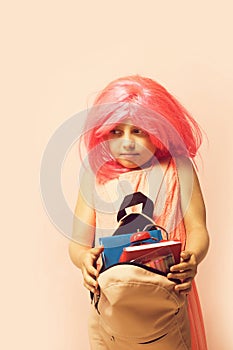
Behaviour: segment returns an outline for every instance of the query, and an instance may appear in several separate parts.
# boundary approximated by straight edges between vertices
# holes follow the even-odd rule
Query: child
[[[70,244],[70,256],[74,264],[81,269],[84,281],[84,286],[93,293],[98,293],[98,280],[99,270],[97,262],[104,247],[98,247],[99,237],[112,235],[118,226],[117,213],[125,197],[130,194],[135,195],[141,193],[151,199],[154,205],[153,216],[155,223],[165,228],[169,233],[169,239],[177,239],[182,241],[182,250],[180,263],[171,267],[168,279],[179,279],[182,283],[175,285],[175,292],[187,295],[189,317],[192,341],[192,350],[203,350],[207,349],[201,311],[197,292],[194,280],[199,263],[204,259],[208,249],[209,241],[205,216],[205,208],[199,182],[192,162],[202,141],[201,133],[197,123],[177,100],[160,85],[151,79],[138,76],[130,76],[113,81],[97,97],[87,119],[83,138],[88,154],[89,169],[87,168],[82,178],[75,213],[73,240]],[[91,315],[90,330],[90,341],[93,349],[107,349],[98,334],[98,314],[93,311]],[[140,211],[140,201],[131,207],[131,211]]]

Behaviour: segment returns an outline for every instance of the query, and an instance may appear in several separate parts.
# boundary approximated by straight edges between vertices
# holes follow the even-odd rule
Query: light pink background
[[[207,259],[201,264],[197,278],[206,326],[209,350],[228,350],[233,348],[232,319],[233,232],[232,227],[233,171],[232,166],[233,92],[232,6],[230,1],[157,1],[153,0],[141,1],[130,0],[106,1],[21,1],[13,4],[9,2],[2,11],[1,32],[4,36],[2,41],[1,68],[2,91],[1,96],[2,187],[1,192],[2,202],[1,283],[1,332],[0,345],[1,349],[88,350],[86,325],[89,300],[88,293],[84,290],[80,273],[71,263],[68,256],[68,240],[59,233],[51,223],[42,206],[39,189],[39,174],[42,155],[48,141],[57,127],[70,117],[90,104],[96,92],[114,78],[135,73],[151,77],[166,86],[190,111],[200,123],[208,135],[209,143],[205,142],[202,148],[203,165],[199,162],[201,182],[206,202],[211,245]],[[73,208],[77,193],[75,148],[71,148],[64,165],[62,181],[68,204]]]

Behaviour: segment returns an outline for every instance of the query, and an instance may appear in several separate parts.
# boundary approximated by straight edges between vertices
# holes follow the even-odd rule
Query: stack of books
[[[119,261],[122,262],[128,262],[135,263],[148,266],[160,271],[166,274],[169,272],[171,266],[180,262],[181,242],[179,241],[164,241],[156,243],[148,244],[136,246],[131,246],[123,248],[123,251]]]
[[[103,269],[107,269],[113,265],[124,262],[133,263],[149,266],[164,273],[168,272],[171,266],[180,262],[181,242],[179,241],[163,241],[161,231],[159,230],[154,230],[149,232],[151,237],[152,238],[132,244],[131,240],[132,234],[125,234],[113,236],[103,237],[99,240],[100,244],[104,246],[104,250],[102,254],[103,265]]]

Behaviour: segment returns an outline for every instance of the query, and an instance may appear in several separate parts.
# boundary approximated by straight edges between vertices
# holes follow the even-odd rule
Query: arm
[[[187,237],[185,250],[181,254],[181,263],[170,268],[171,272],[168,274],[168,278],[176,278],[180,279],[182,283],[176,286],[174,290],[184,293],[188,293],[191,289],[191,284],[197,272],[197,265],[203,260],[207,253],[209,245],[209,237],[206,225],[206,214],[204,202],[198,178],[194,168],[189,159],[181,159],[177,162],[181,191],[181,205],[184,215],[184,221]],[[192,170],[193,178],[193,182],[190,187],[190,170]]]
[[[87,188],[88,185],[90,190],[90,183],[87,178],[83,183],[79,192],[75,212],[73,228],[73,238],[74,240],[70,242],[69,249],[69,254],[72,261],[77,267],[81,269],[83,275],[84,281],[84,286],[89,290],[93,292],[97,290],[98,285],[96,279],[98,276],[98,271],[96,267],[96,263],[104,247],[92,248],[92,244],[94,239],[95,231],[95,212],[90,202],[85,199],[83,194]],[[75,240],[83,242],[81,244],[77,243]]]

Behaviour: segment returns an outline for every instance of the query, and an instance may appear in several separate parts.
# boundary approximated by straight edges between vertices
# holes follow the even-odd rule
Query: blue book
[[[123,248],[127,247],[131,245],[130,239],[133,234],[133,233],[129,234],[124,234],[112,236],[103,237],[99,238],[99,243],[104,246],[104,250],[102,254],[103,266],[104,270],[105,269],[119,262],[119,260],[123,250]],[[141,241],[141,243],[147,243],[147,244],[161,241],[163,239],[162,237],[161,230],[153,230],[149,232],[152,238],[150,238],[144,241]]]

